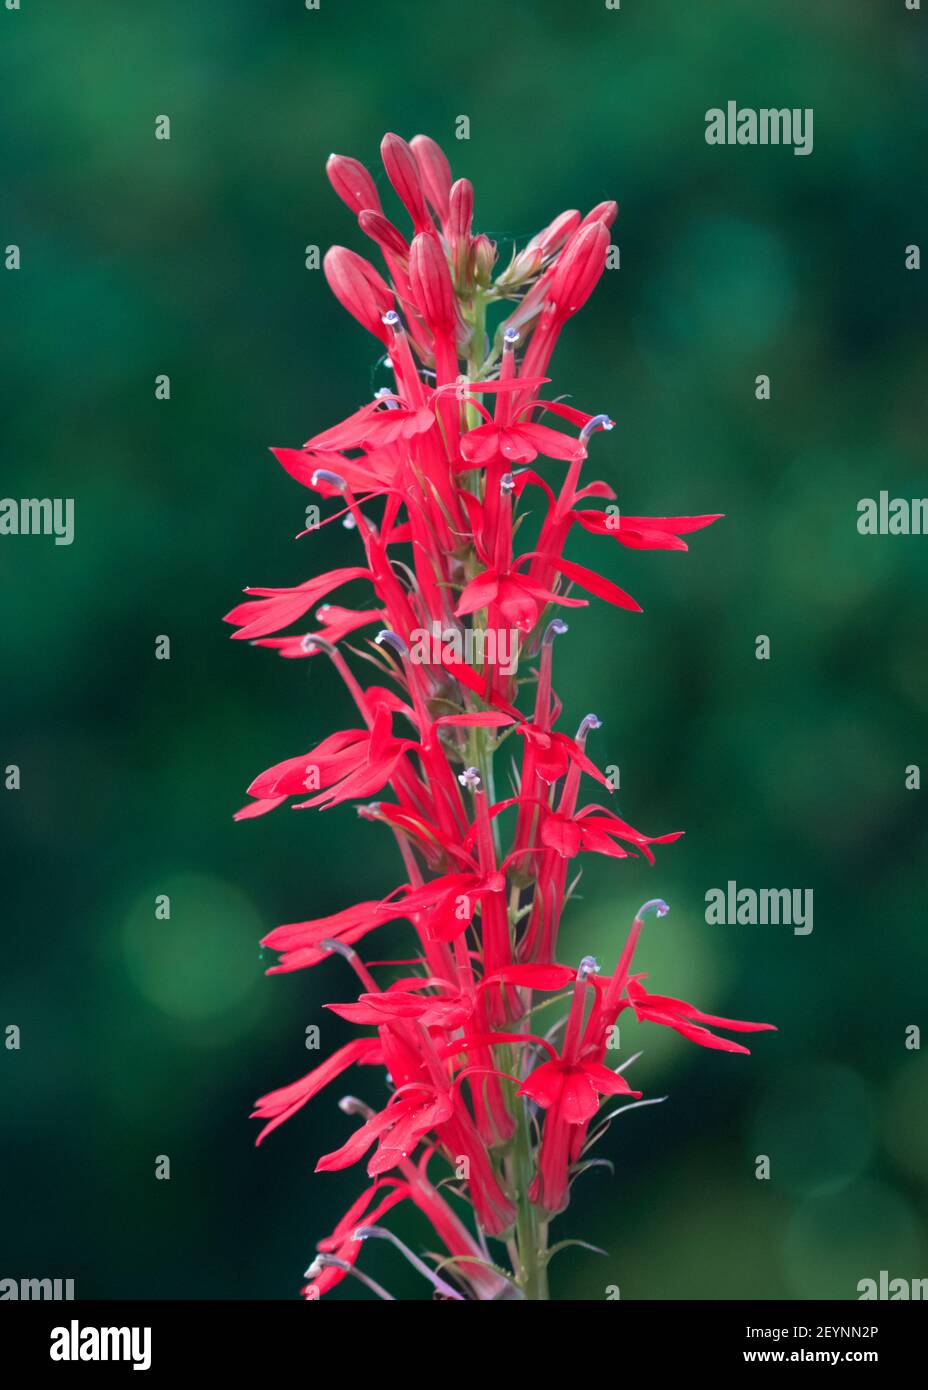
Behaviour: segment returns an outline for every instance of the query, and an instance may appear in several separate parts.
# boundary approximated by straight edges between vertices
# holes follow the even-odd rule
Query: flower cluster
[[[560,611],[589,604],[587,593],[630,612],[640,606],[615,583],[564,555],[575,527],[630,549],[688,549],[683,538],[717,516],[624,516],[606,482],[580,479],[593,436],[614,422],[544,395],[549,361],[565,323],[586,302],[605,268],[616,203],[562,213],[498,269],[496,244],[473,230],[473,190],[430,138],[386,135],[381,147],[386,176],[412,223],[411,241],[385,216],[375,181],[358,161],[333,154],[327,165],[331,184],[383,256],[389,280],[353,250],[334,246],[324,258],[325,277],[339,301],[382,345],[381,366],[393,379],[348,418],[297,448],[272,451],[291,476],[326,500],[357,538],[358,561],[290,588],[255,588],[226,616],[239,637],[296,659],[324,656],[334,663],[357,710],[355,724],[258,775],[240,819],[264,814],[295,796],[297,807],[329,808],[353,800],[362,819],[384,825],[398,845],[406,880],[380,899],[272,930],[263,943],[280,955],[269,973],[302,970],[337,954],[360,984],[356,999],[327,1006],[359,1034],[305,1076],[257,1101],[261,1140],[351,1067],[382,1068],[386,1083],[378,1109],[348,1096],[340,1109],[359,1121],[341,1146],[318,1159],[317,1171],[339,1170],[366,1157],[370,1183],[319,1248],[303,1296],[314,1299],[352,1273],[383,1298],[391,1296],[356,1265],[365,1238],[389,1238],[443,1299],[545,1298],[548,1224],[564,1207],[589,1145],[603,1133],[602,1099],[641,1096],[607,1060],[618,1019],[625,1009],[712,1049],[748,1051],[711,1028],[745,1032],[770,1026],[714,1017],[681,1000],[651,993],[632,964],[644,915],[668,911],[660,899],[642,906],[608,977],[589,956],[576,965],[557,963],[558,931],[574,861],[586,854],[654,859],[654,849],[680,834],[644,835],[606,806],[612,784],[586,751],[599,719],[587,714],[573,737],[555,728],[562,710],[552,684],[553,646],[567,630]],[[397,1203],[410,1202],[428,1218],[444,1250],[439,1259],[423,1260],[378,1222]],[[411,924],[418,945],[411,960],[364,962],[368,935],[396,918]],[[321,601],[352,581],[364,581],[371,598],[358,609]],[[364,685],[345,652],[373,661],[382,683]],[[311,631],[279,635],[313,610]],[[545,1031],[538,1012],[552,1004],[559,1021]],[[494,780],[505,757],[508,785],[501,795]],[[546,476],[535,466],[539,457],[557,463]],[[373,629],[365,652],[355,647],[364,629]]]

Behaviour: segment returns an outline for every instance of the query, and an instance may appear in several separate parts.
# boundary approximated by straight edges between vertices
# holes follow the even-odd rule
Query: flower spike
[[[715,1052],[746,1053],[732,1036],[772,1027],[706,1013],[687,1001],[651,992],[632,961],[647,920],[670,910],[660,897],[640,905],[610,976],[591,954],[570,965],[558,956],[561,922],[581,874],[573,860],[591,853],[611,859],[621,897],[628,858],[643,872],[682,832],[644,833],[598,802],[613,783],[586,751],[599,716],[564,710],[556,689],[555,639],[567,633],[569,610],[601,600],[624,613],[642,609],[612,578],[571,557],[579,527],[591,550],[681,550],[721,514],[636,516],[615,505],[611,486],[585,477],[590,440],[615,422],[571,404],[550,385],[549,370],[561,334],[603,277],[616,202],[561,212],[501,264],[496,242],[474,223],[474,189],[429,136],[386,134],[382,143],[384,204],[373,176],[355,158],[332,154],[325,173],[379,267],[347,246],[330,247],[323,260],[326,279],[339,304],[377,340],[377,385],[342,422],[274,454],[293,481],[332,506],[322,525],[342,520],[359,561],[286,587],[251,587],[226,616],[236,638],[296,660],[327,656],[357,713],[255,776],[237,820],[250,821],[287,805],[310,812],[355,806],[354,835],[391,835],[400,859],[392,885],[366,902],[319,904],[310,916],[275,927],[264,937],[272,975],[317,967],[354,988],[325,1006],[349,1030],[348,1039],[311,1070],[257,1100],[258,1144],[313,1102],[339,1133],[314,1164],[320,1173],[361,1165],[368,1175],[307,1268],[303,1297],[314,1300],[352,1279],[385,1302],[396,1300],[364,1271],[366,1241],[386,1240],[442,1300],[546,1299],[549,1226],[568,1206],[572,1182],[591,1162],[584,1153],[626,1108],[655,1104],[625,1078],[638,1054],[617,1058],[617,1022],[625,1012]],[[437,1253],[422,1259],[384,1223],[401,1202],[430,1224]],[[370,951],[368,938],[385,927],[406,945]],[[363,1079],[363,1100],[349,1091],[353,1068]]]

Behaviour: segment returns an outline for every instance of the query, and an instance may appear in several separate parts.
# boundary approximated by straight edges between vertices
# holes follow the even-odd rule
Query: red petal
[[[526,423],[518,426],[519,433],[523,439],[530,443],[536,452],[550,458],[572,461],[582,457],[584,453],[584,447],[578,440],[550,427],[539,424]]]
[[[500,587],[500,581],[496,571],[488,569],[475,577],[464,588],[455,612],[456,616],[465,616],[486,607],[495,600]]]
[[[520,1088],[518,1094],[528,1096],[543,1108],[547,1108],[558,1103],[565,1083],[565,1073],[562,1062],[558,1061],[544,1063],[531,1072]]]
[[[541,842],[565,858],[570,858],[579,853],[581,846],[581,828],[576,822],[552,814],[545,818],[541,831]]]
[[[463,458],[472,465],[482,465],[490,463],[498,456],[500,447],[499,442],[500,431],[496,425],[488,424],[480,426],[462,435],[460,443],[460,451]]]
[[[641,607],[632,597],[612,582],[588,568],[560,558],[552,561],[555,567],[568,578],[578,583],[584,588],[598,596],[626,610],[641,612]]]
[[[266,1136],[294,1114],[315,1095],[350,1066],[359,1061],[372,1050],[380,1047],[377,1038],[364,1038],[355,1040],[340,1048],[324,1062],[297,1081],[269,1093],[258,1100],[251,1118],[262,1118],[273,1117],[257,1137],[256,1146],[260,1144]]]
[[[240,809],[233,818],[236,822],[264,815],[277,807],[286,800],[287,796],[280,796],[269,798],[260,798]]]
[[[613,1071],[601,1063],[592,1060],[583,1064],[584,1072],[598,1092],[608,1095],[627,1094],[640,1097],[641,1092],[633,1091],[623,1076]]]
[[[364,1123],[340,1148],[321,1157],[316,1164],[315,1171],[332,1171],[347,1167],[361,1158],[382,1131],[390,1126],[395,1118],[388,1108]]]
[[[567,1072],[558,1109],[559,1115],[569,1124],[584,1124],[589,1121],[599,1108],[599,1097],[591,1081],[584,1070],[577,1068]]]

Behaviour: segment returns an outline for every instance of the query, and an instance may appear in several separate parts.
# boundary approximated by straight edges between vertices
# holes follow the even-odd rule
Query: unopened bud
[[[469,237],[472,225],[474,198],[473,186],[468,179],[459,179],[452,185],[449,201],[449,235],[454,241]]]
[[[387,175],[397,195],[411,216],[417,233],[432,229],[432,224],[428,214],[417,164],[413,151],[402,138],[389,132],[381,142],[381,155]]]
[[[559,317],[563,320],[578,311],[590,296],[604,270],[609,238],[608,230],[602,223],[597,222],[581,228],[572,236],[556,262],[546,298],[553,303]]]
[[[615,221],[619,210],[616,201],[608,200],[597,204],[586,216],[580,226],[586,226],[598,221],[609,229]]]
[[[429,202],[441,221],[445,223],[449,214],[449,201],[452,184],[451,170],[447,158],[439,145],[429,137],[424,135],[416,135],[410,143],[424,190]]]
[[[456,304],[453,285],[444,251],[438,237],[432,234],[419,234],[413,240],[409,261],[409,276],[412,295],[427,324],[435,333],[449,334],[454,330],[457,319]]]
[[[344,308],[371,333],[383,340],[382,317],[393,304],[393,292],[373,266],[348,248],[333,245],[326,254],[322,265],[330,288]]]
[[[491,282],[493,269],[497,259],[497,251],[496,244],[483,234],[479,234],[472,242],[471,251],[474,279],[480,287],[485,288],[489,286]]]
[[[358,219],[359,228],[374,241],[386,256],[392,256],[404,264],[408,261],[409,245],[399,230],[379,211],[367,210],[361,213]]]
[[[577,210],[568,210],[558,216],[546,227],[529,241],[525,250],[538,250],[543,257],[548,257],[561,247],[581,224],[581,213]]]
[[[326,173],[336,193],[356,215],[370,209],[380,212],[381,204],[374,181],[367,169],[355,159],[332,153],[326,164]]]

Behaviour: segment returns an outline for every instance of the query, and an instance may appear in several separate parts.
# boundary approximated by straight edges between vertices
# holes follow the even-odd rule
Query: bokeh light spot
[[[210,1019],[235,1007],[257,987],[262,977],[256,964],[257,942],[264,930],[254,904],[236,887],[218,878],[202,875],[181,875],[168,880],[157,888],[157,894],[170,897],[170,921],[155,918],[155,890],[136,902],[126,919],[123,938],[125,958],[131,977],[139,992],[151,1003],[173,1018],[193,1020]]]

